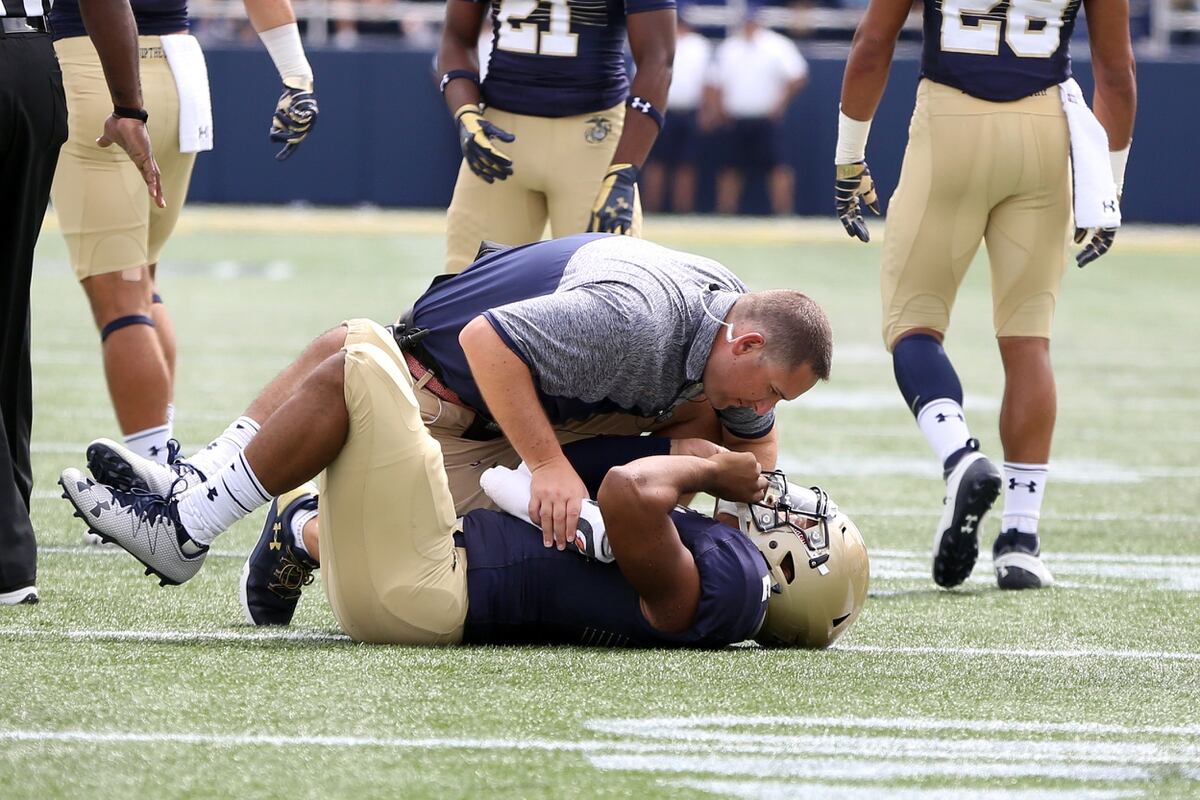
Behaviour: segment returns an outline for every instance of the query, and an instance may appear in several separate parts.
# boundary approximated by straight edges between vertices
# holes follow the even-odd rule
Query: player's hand
[[[561,455],[532,469],[531,496],[529,507],[529,516],[536,524],[540,522],[543,534],[543,542],[546,547],[557,546],[561,551],[569,543],[573,543],[583,500],[589,497],[588,490],[565,456]]]
[[[468,105],[457,111],[456,118],[463,157],[471,171],[489,184],[497,180],[504,180],[513,173],[512,162],[510,158],[494,146],[493,140],[509,143],[515,141],[515,136],[500,128],[483,117],[477,106]]]
[[[609,169],[601,185],[597,200],[593,208],[587,232],[631,234],[636,203],[636,184],[639,173],[638,167],[630,164],[612,164]]]
[[[708,458],[720,452],[728,452],[727,448],[702,438],[671,439],[670,450],[670,455],[685,455],[703,458]]]
[[[288,159],[311,131],[317,119],[319,111],[311,80],[299,78],[285,78],[284,89],[277,103],[270,130],[270,140],[285,146],[275,155],[275,159],[281,161]]]
[[[849,235],[868,243],[870,236],[860,207],[864,205],[876,215],[880,214],[878,198],[870,172],[865,160],[852,163],[836,165],[835,198],[836,213]]]
[[[734,502],[758,502],[763,498],[768,487],[768,481],[761,473],[761,466],[753,453],[747,452],[726,451],[709,456],[709,461],[717,465],[712,484],[707,491],[717,497]]]
[[[1104,255],[1111,247],[1114,241],[1117,229],[1113,228],[1090,229],[1092,234],[1090,240],[1076,255],[1077,267],[1082,268]],[[1082,244],[1088,236],[1089,229],[1076,228],[1074,238],[1075,244]]]
[[[111,115],[105,120],[102,133],[95,142],[104,149],[115,143],[125,151],[141,173],[151,198],[157,207],[165,208],[165,199],[162,192],[160,171],[153,154],[151,142],[145,121]]]

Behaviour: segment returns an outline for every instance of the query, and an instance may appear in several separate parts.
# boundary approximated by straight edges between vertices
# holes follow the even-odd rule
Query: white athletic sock
[[[965,421],[965,414],[960,404],[948,398],[942,398],[930,402],[923,407],[917,417],[918,426],[930,444],[938,458],[943,465],[949,457],[966,445],[971,436],[969,429]]]
[[[1019,463],[1005,461],[1004,466],[1004,503],[1001,526],[1002,531],[1015,529],[1023,533],[1036,534],[1048,475],[1048,465]]]
[[[311,555],[304,544],[303,533],[303,529],[308,522],[319,515],[319,509],[301,511],[293,515],[290,526],[290,529],[294,545],[298,551],[311,558]]]
[[[263,488],[247,462],[244,453],[238,453],[232,461],[203,482],[182,495],[177,503],[180,521],[191,538],[199,544],[210,545],[217,535],[226,530],[237,521],[272,499]]]
[[[171,427],[169,423],[164,425],[157,426],[133,433],[124,437],[124,442],[130,450],[143,457],[165,464],[167,457],[167,443],[171,435]]]
[[[228,426],[223,433],[203,449],[185,460],[207,477],[234,459],[241,451],[245,449],[260,429],[259,424],[248,417],[241,416]]]

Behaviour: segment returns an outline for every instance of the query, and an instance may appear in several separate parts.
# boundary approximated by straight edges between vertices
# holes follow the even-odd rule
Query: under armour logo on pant
[[[1103,210],[1110,213],[1115,213],[1117,209],[1116,202],[1111,200],[1107,200],[1102,202]]]
[[[1027,487],[1030,494],[1037,492],[1037,481],[1022,482],[1018,481],[1014,478],[1009,478],[1009,489],[1014,490],[1019,486]]]

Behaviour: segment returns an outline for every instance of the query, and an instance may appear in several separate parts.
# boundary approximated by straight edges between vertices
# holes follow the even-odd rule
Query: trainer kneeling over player
[[[222,486],[240,498],[245,513],[323,472],[320,557],[330,604],[342,629],[357,641],[406,644],[503,643],[566,643],[623,646],[718,646],[755,638],[767,645],[826,646],[853,623],[865,599],[868,576],[867,552],[857,528],[818,490],[795,490],[778,473],[762,474],[754,454],[716,450],[710,457],[652,455],[609,470],[597,493],[605,536],[616,566],[583,556],[578,550],[545,548],[535,526],[499,511],[476,510],[457,520],[438,444],[426,428],[405,359],[387,330],[364,322],[371,335],[349,344],[306,376],[292,398],[267,419],[256,437],[221,476]],[[209,549],[196,544],[182,520],[207,505],[208,481],[176,496],[121,491],[67,469],[60,480],[67,497],[92,530],[124,548],[169,583],[185,582],[199,570]],[[741,521],[743,530],[676,506],[682,495],[700,491],[750,506],[727,506]]]

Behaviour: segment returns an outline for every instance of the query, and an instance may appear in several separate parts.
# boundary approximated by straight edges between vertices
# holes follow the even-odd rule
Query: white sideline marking
[[[706,716],[595,720],[585,723],[586,728],[595,732],[636,736],[656,736],[677,735],[680,730],[702,727],[731,728],[753,726],[783,726],[878,730],[923,731],[963,731],[985,733],[1084,734],[1128,737],[1140,735],[1200,737],[1200,724],[1162,726],[1113,724],[1090,722],[1062,722],[894,717],[769,716],[738,716],[716,715]]]
[[[310,642],[324,644],[339,643],[351,643],[351,639],[343,634],[325,633],[301,630],[289,631],[262,631],[250,629],[243,631],[140,631],[114,630],[54,630],[12,627],[0,629],[0,637],[6,636],[28,638],[62,638],[72,640],[106,641],[167,642],[244,642],[248,643],[278,641]]]
[[[836,651],[881,653],[911,655],[928,655],[998,657],[1016,657],[1036,659],[1074,659],[1087,658],[1129,660],[1163,660],[1200,661],[1200,652],[1145,651],[1090,649],[1059,650],[967,647],[963,648],[869,645],[865,644],[835,644],[829,649]]]
[[[819,760],[785,759],[778,755],[761,757],[736,756],[724,758],[709,755],[683,756],[675,754],[588,755],[588,761],[599,769],[690,773],[695,774],[743,775],[761,778],[798,778],[840,781],[915,779],[927,777],[954,777],[968,775],[984,778],[1035,778],[1104,781],[1148,780],[1152,773],[1143,767],[1095,766],[1071,763],[1061,764],[1040,764],[1032,762],[1019,762],[998,764],[967,762],[960,759],[943,763],[884,759],[872,760],[823,757]]]
[[[893,475],[928,478],[932,482],[941,475],[928,458],[906,456],[814,455],[801,461],[787,458],[781,459],[780,468],[789,473],[827,477],[852,477]],[[1108,462],[1073,460],[1051,462],[1050,469],[1054,482],[1087,485],[1127,484],[1166,479],[1190,480],[1200,477],[1200,467],[1186,466],[1151,466],[1126,467]]]
[[[795,800],[799,798],[818,797],[824,800],[1115,800],[1122,798],[1140,796],[1140,792],[1126,790],[1050,789],[1019,790],[1011,789],[969,789],[958,787],[952,789],[896,788],[880,786],[859,787],[820,783],[770,782],[752,781],[667,781],[668,785],[750,800]]]
[[[145,630],[141,631],[81,629],[59,630],[17,627],[0,627],[0,637],[11,637],[108,641],[169,642],[227,642],[306,641],[323,644],[346,643],[352,641],[346,635],[313,631],[197,631]],[[942,655],[956,657],[1015,657],[1035,659],[1088,658],[1127,660],[1167,660],[1200,661],[1200,653],[1160,651],[1121,651],[1097,649],[1049,650],[1026,650],[1010,648],[950,647],[916,647],[860,644],[835,644],[828,652],[848,652],[886,653],[902,655]]]

